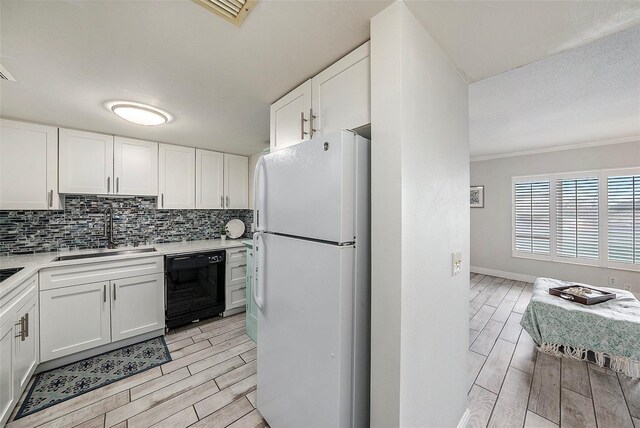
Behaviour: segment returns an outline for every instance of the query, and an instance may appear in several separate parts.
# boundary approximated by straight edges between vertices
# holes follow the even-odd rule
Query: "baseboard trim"
[[[485,275],[489,275],[498,277],[520,281],[530,282],[534,282],[537,277],[535,276],[517,273],[484,268],[480,267],[471,266],[470,270],[471,272]]]
[[[457,428],[466,428],[467,425],[470,419],[470,412],[469,408],[467,408],[461,418],[457,426]]]

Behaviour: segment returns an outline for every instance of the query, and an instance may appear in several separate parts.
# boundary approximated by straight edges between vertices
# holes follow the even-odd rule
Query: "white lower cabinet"
[[[25,389],[39,362],[39,324],[38,295],[34,288],[33,292],[25,298],[26,302],[19,308],[15,318],[17,326],[21,327],[20,335],[16,334],[16,346],[15,353],[16,357],[14,374],[15,378],[16,389],[21,391]]]
[[[37,275],[33,275],[16,287],[13,292],[0,299],[0,427],[6,422],[10,415],[12,410],[20,396],[24,391],[39,362],[38,350],[39,346],[39,335]]]
[[[112,298],[111,303],[111,341],[117,341],[164,328],[164,274],[156,274],[111,281]]]
[[[0,325],[0,427],[8,419],[15,403],[18,398],[15,392],[15,386],[13,369],[14,357],[14,324],[13,319]]]
[[[106,344],[111,343],[110,326],[110,309],[107,289],[110,284],[106,281],[47,290],[40,292],[41,316],[41,358],[43,362]]]
[[[226,249],[225,284],[225,316],[241,312],[245,310],[246,302],[246,283],[247,269],[246,252],[244,247],[239,248]]]
[[[226,297],[227,310],[232,309],[239,308],[243,308],[246,304],[246,284],[238,284],[238,285],[226,287]]]
[[[40,309],[41,327],[40,360],[45,362],[154,331],[163,332],[165,327],[164,310],[164,294],[163,257],[153,257],[130,259],[108,262],[95,262],[65,267],[45,269],[40,272]]]

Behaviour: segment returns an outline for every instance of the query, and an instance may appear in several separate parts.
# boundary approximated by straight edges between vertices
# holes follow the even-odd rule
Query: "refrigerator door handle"
[[[254,173],[254,190],[253,201],[254,211],[253,215],[254,223],[254,231],[263,231],[264,229],[260,227],[260,220],[259,216],[261,211],[264,216],[264,210],[260,210],[259,203],[264,200],[264,195],[260,194],[260,188],[259,186],[260,182],[259,178],[260,172],[264,164],[264,158],[262,155],[257,161]]]
[[[259,283],[258,278],[258,271],[260,266],[261,271],[260,274],[264,276],[264,268],[262,267],[259,259],[262,258],[262,254],[264,251],[264,246],[260,249],[258,249],[258,241],[262,234],[263,233],[257,232],[253,234],[253,244],[254,258],[253,267],[254,271],[252,277],[252,292],[253,298],[256,304],[261,311],[263,308],[263,300],[259,297],[258,288]]]

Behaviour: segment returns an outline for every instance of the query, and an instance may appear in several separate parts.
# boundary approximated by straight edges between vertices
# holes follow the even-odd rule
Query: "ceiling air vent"
[[[11,81],[15,82],[16,80],[0,63],[0,80],[4,80]]]
[[[237,26],[240,26],[250,11],[254,7],[258,0],[193,0],[207,9]]]

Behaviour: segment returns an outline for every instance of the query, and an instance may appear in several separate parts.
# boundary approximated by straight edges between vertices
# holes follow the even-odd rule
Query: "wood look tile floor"
[[[510,428],[518,427],[633,428],[640,428],[640,382],[606,369],[572,359],[554,357],[538,352],[529,334],[521,328],[519,323],[532,294],[533,284],[472,273],[470,283],[470,339],[468,367],[469,408],[472,416],[467,428],[501,427]]]
[[[469,407],[472,417],[467,427],[559,427],[640,428],[640,382],[590,364],[570,359],[560,359],[537,352],[531,338],[519,325],[520,320],[532,294],[532,284],[489,276],[472,274],[470,282],[470,340],[468,366]],[[245,318],[243,313],[226,318],[210,320],[171,332],[165,338],[174,361],[98,389],[8,424],[8,428],[31,427],[79,427],[90,428],[111,427],[126,428],[149,427],[262,427],[267,425],[256,408],[256,345],[245,333]]]
[[[256,345],[245,333],[245,314],[241,313],[227,318],[210,320],[170,332],[165,338],[173,360],[160,366],[108,385],[9,423],[7,428],[32,427],[76,427],[91,428],[114,427],[122,428],[159,427],[265,427],[266,423],[256,408]],[[14,411],[12,420],[26,394],[24,393]]]

